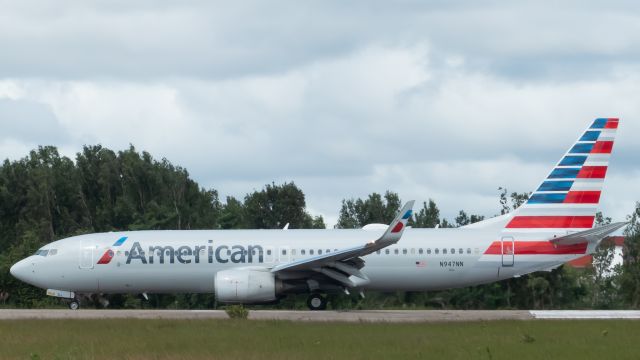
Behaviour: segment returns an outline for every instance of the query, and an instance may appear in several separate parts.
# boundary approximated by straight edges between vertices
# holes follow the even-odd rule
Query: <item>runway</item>
[[[562,310],[546,311],[506,310],[472,310],[468,311],[460,310],[371,310],[349,311],[295,311],[273,310],[250,310],[248,319],[257,320],[303,321],[324,322],[385,322],[404,323],[427,322],[456,322],[510,320],[561,319],[629,319],[640,320],[640,311],[566,311]],[[229,319],[224,310],[95,310],[89,309],[83,310],[43,309],[31,310],[15,309],[0,309],[0,320],[51,319],[189,319]]]

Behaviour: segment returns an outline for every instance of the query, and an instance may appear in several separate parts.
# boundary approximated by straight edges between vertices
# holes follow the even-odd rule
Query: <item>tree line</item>
[[[118,152],[96,145],[83,147],[73,160],[60,154],[54,146],[39,147],[20,160],[13,161],[5,160],[0,169],[0,305],[15,307],[39,307],[60,305],[57,300],[46,296],[43,291],[16,280],[9,273],[10,266],[51,241],[85,233],[131,230],[246,229],[277,229],[289,224],[290,229],[325,228],[324,218],[307,212],[304,193],[293,182],[281,184],[266,184],[262,189],[249,192],[242,198],[228,197],[222,202],[216,190],[203,188],[192,179],[186,169],[172,164],[166,159],[156,160],[149,153],[137,151],[133,146]],[[629,217],[630,225],[627,229],[623,263],[612,272],[608,270],[613,258],[613,246],[604,242],[594,257],[594,265],[583,270],[562,266],[550,272],[536,273],[491,284],[452,290],[423,292],[369,293],[363,300],[358,296],[332,295],[331,301],[333,308],[444,308],[448,309],[547,308],[638,308],[640,304],[640,204]],[[340,205],[337,228],[358,228],[371,223],[390,223],[402,204],[397,192],[387,191],[383,194],[373,193],[363,199],[344,199]],[[113,307],[196,308],[217,307],[213,294],[153,294],[147,302],[134,295],[112,295],[109,299]],[[483,220],[485,216],[467,213],[462,209],[452,221],[442,218],[436,202],[430,199],[416,209],[410,223],[414,227],[459,227]],[[528,194],[511,192],[500,187],[499,199],[500,213],[504,214],[516,208],[528,198]],[[290,296],[274,307],[287,308],[305,308],[305,296]],[[611,220],[599,214],[596,222],[603,224]]]

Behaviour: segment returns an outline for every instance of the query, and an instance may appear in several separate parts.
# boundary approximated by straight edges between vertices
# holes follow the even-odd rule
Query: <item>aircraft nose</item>
[[[28,276],[30,272],[30,266],[26,260],[22,260],[14,264],[10,269],[10,271],[11,275],[20,280],[26,282]]]

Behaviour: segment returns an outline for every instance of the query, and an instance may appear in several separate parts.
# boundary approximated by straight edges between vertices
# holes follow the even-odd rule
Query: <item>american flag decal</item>
[[[416,266],[417,267],[426,267],[426,262],[424,261],[417,261],[415,262]]]

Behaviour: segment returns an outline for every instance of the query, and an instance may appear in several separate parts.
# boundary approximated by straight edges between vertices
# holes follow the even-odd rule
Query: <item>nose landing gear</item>
[[[72,310],[78,310],[80,307],[80,303],[78,299],[72,299],[68,304],[69,309]]]

